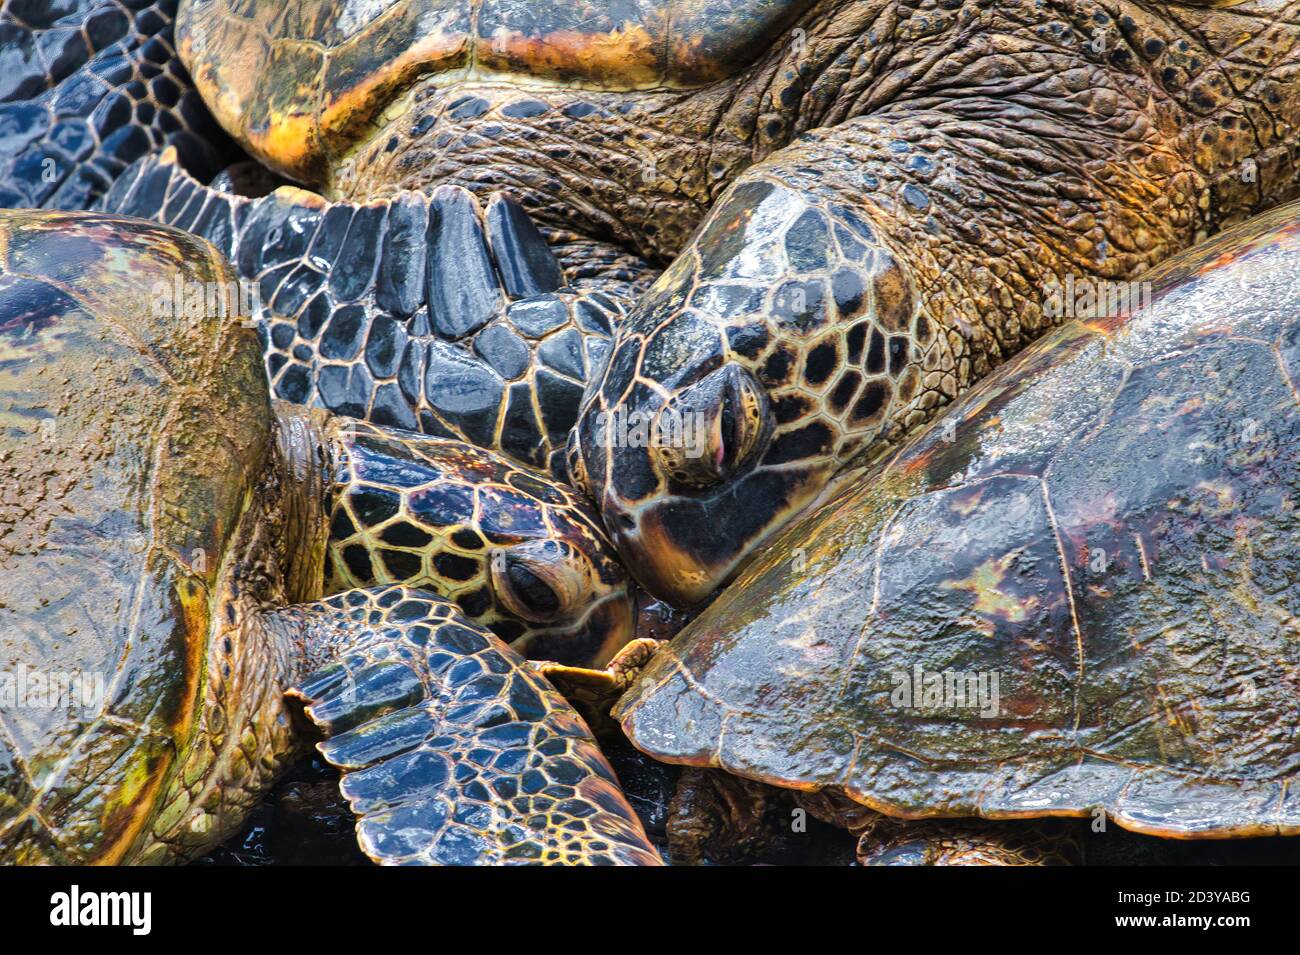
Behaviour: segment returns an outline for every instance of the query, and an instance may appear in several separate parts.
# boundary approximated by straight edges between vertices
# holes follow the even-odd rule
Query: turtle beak
[[[731,567],[724,565],[715,566],[704,562],[694,555],[698,552],[678,539],[662,519],[662,509],[673,506],[671,501],[661,506],[652,506],[641,511],[637,518],[620,517],[611,522],[614,543],[625,564],[636,579],[649,593],[678,608],[689,608],[706,599],[727,575]]]
[[[637,606],[628,584],[599,600],[572,626],[531,631],[512,643],[514,649],[531,659],[552,661],[569,666],[599,669],[607,665],[620,649],[637,635]]]

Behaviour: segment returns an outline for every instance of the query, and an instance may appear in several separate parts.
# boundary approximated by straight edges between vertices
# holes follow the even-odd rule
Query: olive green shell
[[[523,74],[540,81],[596,89],[626,90],[698,87],[737,74],[773,43],[795,19],[812,5],[812,0],[745,0],[723,4],[697,0],[638,0],[634,3],[544,2],[530,0],[371,0],[343,5],[327,0],[282,4],[251,0],[184,0],[177,17],[178,49],[205,101],[220,123],[263,163],[298,180],[314,182],[329,157],[337,157],[366,132],[371,121],[424,77],[473,69],[476,76]]]
[[[1151,302],[1109,318],[1071,322],[989,378],[900,454],[794,525],[656,659],[615,713],[638,748],[671,761],[723,767],[741,775],[803,789],[838,786],[860,802],[898,816],[1084,816],[1104,811],[1124,827],[1172,837],[1300,833],[1300,691],[1300,392],[1300,205],[1292,204],[1237,227],[1146,275]]]
[[[77,213],[2,211],[0,215],[0,862],[113,862],[126,854],[192,731],[201,690],[215,588],[225,551],[268,454],[271,414],[258,345],[251,331],[200,306],[186,309],[189,292],[220,288],[235,278],[211,245],[178,231],[132,219]],[[169,307],[178,278],[187,290],[175,312]],[[64,692],[46,692],[51,681]]]

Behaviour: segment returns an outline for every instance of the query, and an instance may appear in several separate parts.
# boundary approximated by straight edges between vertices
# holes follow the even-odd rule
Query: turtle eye
[[[523,606],[533,613],[535,619],[545,620],[552,619],[560,611],[560,599],[553,589],[537,575],[518,562],[508,562],[506,574],[511,592]]]
[[[735,364],[728,364],[692,385],[667,404],[660,413],[655,435],[655,450],[662,474],[686,486],[705,488],[721,483],[755,457],[769,429],[766,396],[762,388],[749,372]]]
[[[586,604],[591,585],[588,575],[583,573],[580,555],[568,543],[550,540],[538,540],[495,550],[490,557],[490,575],[494,591],[498,599],[510,612],[524,620],[535,623],[549,623],[564,619]]]

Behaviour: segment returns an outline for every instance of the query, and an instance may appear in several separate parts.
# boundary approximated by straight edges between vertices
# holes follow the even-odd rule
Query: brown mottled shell
[[[1102,809],[1125,828],[1175,837],[1300,833],[1300,736],[1300,566],[1300,413],[1300,206],[1293,204],[1239,226],[1145,276],[1151,302],[1114,318],[1070,323],[993,375],[893,459],[793,526],[655,660],[615,713],[634,743],[649,754],[801,789],[836,787],[863,804],[897,816],[1086,816]]]
[[[206,242],[172,229],[126,218],[78,213],[0,210],[0,862],[112,862],[121,858],[151,811],[177,752],[183,752],[196,716],[216,585],[223,555],[269,450],[270,408],[257,340],[251,331],[206,309],[154,310],[176,284],[234,282],[230,267]],[[83,691],[70,701],[33,688],[36,675]]]
[[[280,4],[249,0],[185,0],[178,13],[177,35],[180,52],[207,104],[224,127],[268,166],[304,182],[317,182],[328,159],[344,153],[376,117],[421,79],[433,74],[472,69],[477,74],[526,75],[539,80],[598,89],[623,90],[696,87],[731,76],[750,64],[793,20],[811,6],[812,0],[749,0],[724,5],[697,0],[638,0],[620,4],[526,0],[366,0],[343,5],[327,0]]]

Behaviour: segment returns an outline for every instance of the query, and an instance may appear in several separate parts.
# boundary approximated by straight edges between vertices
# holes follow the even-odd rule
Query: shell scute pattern
[[[57,706],[8,706],[0,723],[0,844],[6,859],[30,862],[116,861],[129,856],[200,719],[196,705],[220,564],[215,558],[229,548],[241,525],[244,497],[268,455],[271,415],[255,340],[248,331],[209,315],[155,316],[148,304],[152,283],[175,275],[196,282],[229,282],[230,268],[201,240],[141,221],[69,213],[11,211],[0,213],[0,293],[21,320],[0,337],[0,559],[6,571],[0,584],[0,670],[11,675],[23,667],[87,681],[89,689]]]

